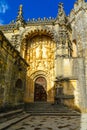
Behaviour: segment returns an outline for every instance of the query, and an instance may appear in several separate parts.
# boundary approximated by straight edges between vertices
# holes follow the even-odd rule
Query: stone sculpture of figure
[[[39,48],[39,59],[42,59],[42,45],[40,45]]]

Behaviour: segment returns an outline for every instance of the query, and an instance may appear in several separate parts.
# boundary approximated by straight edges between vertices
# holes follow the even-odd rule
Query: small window
[[[77,45],[76,40],[73,40],[73,51],[72,55],[73,57],[77,57]]]

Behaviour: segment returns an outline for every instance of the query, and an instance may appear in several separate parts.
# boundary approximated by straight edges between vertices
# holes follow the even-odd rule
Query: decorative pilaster
[[[68,31],[67,31],[69,27],[68,28],[67,23],[68,21],[63,8],[63,4],[61,2],[59,5],[58,16],[57,17],[59,25],[58,39],[57,48],[57,58],[58,56],[61,57],[70,57],[72,49],[72,44],[69,37]]]
[[[70,39],[69,32],[70,26],[68,24],[68,20],[66,16],[64,11],[63,4],[61,3],[59,3],[58,15],[57,17],[59,28],[57,36],[56,52],[56,54],[55,58],[56,56],[55,62],[56,70],[55,68],[56,77],[64,76],[64,59],[66,58],[70,58],[71,56],[72,48],[72,44]]]

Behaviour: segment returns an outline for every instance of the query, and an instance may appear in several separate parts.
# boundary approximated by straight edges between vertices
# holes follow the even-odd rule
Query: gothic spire
[[[58,12],[59,16],[61,12],[63,15],[64,11],[63,3],[59,3],[58,8]]]
[[[57,17],[60,23],[65,23],[66,17],[63,5],[63,3],[59,3],[58,8],[58,13]]]
[[[17,27],[24,26],[25,22],[23,16],[23,5],[21,5],[19,6],[18,15],[16,19],[16,23]]]
[[[58,35],[57,39],[58,37],[57,48],[57,56],[62,57],[69,57],[71,53],[71,48],[72,50],[71,46],[72,47],[69,34],[68,33],[69,29],[68,31],[68,23],[67,25],[68,21],[68,20],[64,10],[63,3],[59,3],[58,8],[58,14],[57,18],[59,26],[58,33]]]

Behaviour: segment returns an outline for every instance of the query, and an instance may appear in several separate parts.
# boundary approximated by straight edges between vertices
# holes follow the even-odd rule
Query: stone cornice
[[[40,19],[42,18],[35,19],[31,19],[27,21],[26,22],[25,27],[24,28],[28,26],[38,26],[42,25],[42,26],[46,25],[50,25],[55,26],[57,24],[60,24],[59,20],[57,19],[59,18],[53,18],[49,17],[51,18],[46,18]],[[6,33],[9,32],[7,33],[12,32],[15,30],[19,30],[18,29],[15,22],[5,25],[1,25],[0,27],[0,30]],[[57,23],[56,22],[57,20]],[[67,20],[67,22],[68,22],[68,21]],[[66,24],[67,24],[67,23],[66,22]]]
[[[41,24],[39,23],[44,24],[51,23],[55,21],[55,18],[50,17],[48,18],[44,17],[42,20],[42,18],[34,19],[35,18],[31,19],[27,19],[29,20],[25,22],[28,24],[38,24],[36,23]]]
[[[26,21],[25,28],[27,26],[31,26],[44,25],[53,25],[55,23],[55,19],[50,17],[51,18],[46,18],[42,19],[38,18],[39,19],[33,19]],[[19,28],[16,27],[16,23],[11,23],[6,25],[1,25],[0,28],[1,31],[8,32],[12,31]]]
[[[8,24],[6,25],[2,25],[0,26],[0,30],[4,32],[9,32],[16,29],[16,25],[14,24]]]

